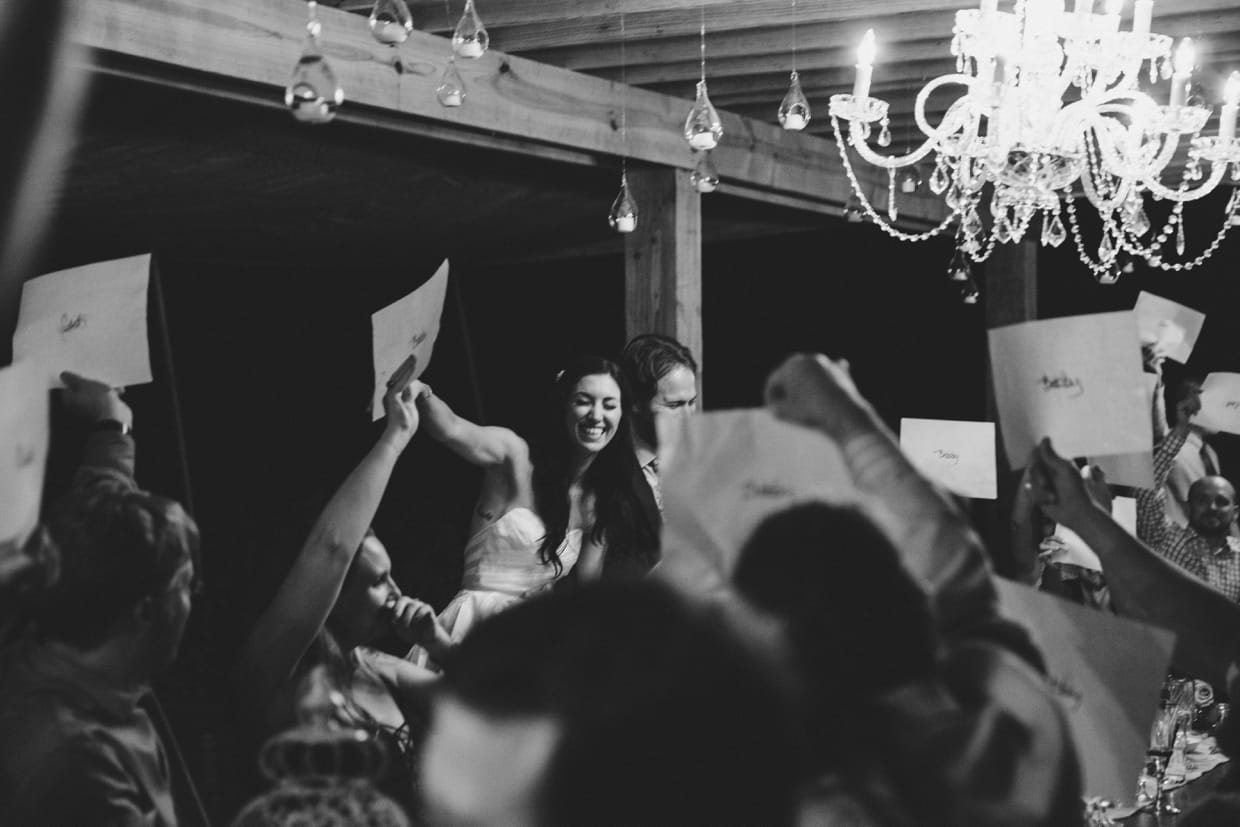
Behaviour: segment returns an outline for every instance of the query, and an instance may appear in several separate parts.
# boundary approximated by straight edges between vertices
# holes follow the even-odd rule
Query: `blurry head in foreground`
[[[423,760],[422,786],[432,824],[577,825],[778,825],[791,823],[798,775],[786,692],[774,667],[719,611],[694,605],[661,584],[646,581],[624,584],[597,583],[532,599],[484,622],[467,637],[446,667]]]

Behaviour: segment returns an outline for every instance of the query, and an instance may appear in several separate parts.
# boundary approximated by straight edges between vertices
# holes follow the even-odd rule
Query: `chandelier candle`
[[[863,37],[857,51],[856,75],[853,93],[854,98],[860,101],[868,97],[872,75],[872,66],[876,51],[876,44],[874,30],[868,29]]]
[[[1174,70],[1171,82],[1169,105],[1172,109],[1184,106],[1186,91],[1195,58],[1193,46],[1191,38],[1185,37],[1176,51],[1173,62]]]
[[[1220,112],[1219,139],[1223,141],[1231,141],[1235,136],[1238,109],[1240,109],[1240,71],[1233,71],[1230,75],[1224,89],[1224,103]]]
[[[1148,35],[1151,29],[1152,13],[1153,0],[1136,0],[1134,6],[1133,27],[1132,32],[1138,35]]]

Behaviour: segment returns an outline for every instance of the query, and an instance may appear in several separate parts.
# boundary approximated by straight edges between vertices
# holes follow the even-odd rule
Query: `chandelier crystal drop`
[[[368,20],[370,30],[375,39],[381,44],[394,46],[405,42],[413,30],[413,19],[405,0],[376,0]]]
[[[718,171],[714,164],[709,151],[698,152],[698,158],[695,168],[690,175],[690,179],[696,191],[704,194],[713,192],[719,187],[720,179]]]
[[[873,150],[868,140],[874,124],[880,125],[877,146],[889,144],[889,103],[869,95],[878,48],[871,30],[859,46],[853,92],[831,96],[829,114],[845,170],[866,211],[887,233],[904,240],[923,240],[934,233],[903,234],[874,214],[853,170],[849,147],[865,161],[890,172],[931,158],[930,191],[944,197],[951,214],[934,231],[943,231],[959,220],[958,243],[975,262],[986,259],[998,243],[1020,242],[1040,214],[1041,243],[1058,247],[1069,235],[1060,214],[1065,211],[1080,258],[1103,284],[1118,272],[1115,259],[1121,249],[1165,270],[1191,269],[1205,262],[1218,246],[1237,213],[1236,198],[1229,201],[1219,236],[1202,252],[1188,249],[1183,221],[1182,205],[1213,193],[1227,172],[1240,179],[1240,142],[1235,135],[1240,106],[1240,72],[1232,72],[1224,90],[1217,135],[1202,135],[1212,111],[1190,87],[1196,49],[1187,37],[1174,47],[1171,37],[1150,32],[1153,0],[1136,0],[1131,27],[1120,31],[1121,0],[1108,0],[1102,13],[1095,13],[1092,0],[1076,0],[1069,12],[1061,0],[1016,0],[1009,10],[1000,11],[998,0],[981,0],[980,7],[956,11],[950,50],[958,71],[931,79],[918,93],[912,115],[923,142],[899,156]],[[1080,233],[1076,207],[1086,202],[1100,215],[1104,230],[1094,255]],[[1151,243],[1147,197],[1173,203],[1173,222]],[[956,89],[943,114],[932,123],[928,103]],[[978,215],[978,205],[989,206],[989,230]],[[1147,73],[1154,88],[1144,92],[1138,85]],[[1179,261],[1167,261],[1172,244]]]
[[[479,58],[489,49],[489,34],[479,17],[473,0],[466,0],[465,7],[452,35],[452,46],[456,55],[465,58]]]
[[[317,16],[317,3],[311,0],[307,3],[308,13],[305,43],[285,90],[285,104],[295,118],[301,122],[315,124],[327,123],[333,119],[338,108],[344,102],[344,91],[319,47],[322,25]]]

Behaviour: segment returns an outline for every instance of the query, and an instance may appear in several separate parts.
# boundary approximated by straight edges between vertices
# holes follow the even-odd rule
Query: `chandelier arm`
[[[914,114],[915,122],[924,134],[933,138],[941,138],[943,134],[951,134],[941,132],[943,124],[938,128],[932,127],[926,119],[925,114],[925,106],[931,93],[940,86],[953,83],[965,86],[968,90],[966,95],[971,95],[977,81],[973,76],[959,73],[938,76],[926,84],[919,92],[914,105]],[[949,115],[966,96],[961,96],[948,111]],[[948,118],[945,114],[944,123],[948,122]]]
[[[1162,136],[1159,151],[1148,164],[1126,163],[1116,150],[1114,139],[1097,140],[1102,160],[1101,166],[1106,172],[1124,180],[1154,178],[1169,164],[1175,153],[1179,139],[1179,133],[1171,132]],[[1084,140],[1088,140],[1088,133],[1091,129],[1096,136],[1101,135],[1110,136],[1115,129],[1124,127],[1117,122],[1102,116],[1106,114],[1120,114],[1136,119],[1139,115],[1133,107],[1116,104],[1100,106],[1089,116],[1082,132]]]
[[[954,209],[936,226],[922,233],[914,234],[903,232],[890,225],[875,211],[857,179],[847,152],[847,147],[840,130],[838,119],[833,114],[831,118],[834,135],[844,169],[853,191],[857,196],[865,212],[876,225],[884,232],[898,240],[916,242],[924,241],[943,232],[958,216],[959,211]]]
[[[925,142],[915,150],[904,155],[885,156],[875,152],[870,148],[866,140],[865,130],[868,125],[858,120],[851,120],[849,130],[849,142],[862,158],[871,164],[889,169],[904,167],[914,164],[926,157],[934,149],[935,141],[934,137],[928,137]]]
[[[1156,179],[1146,179],[1144,182],[1147,188],[1156,195],[1168,200],[1179,202],[1185,202],[1197,200],[1211,193],[1221,181],[1227,167],[1226,163],[1211,163],[1211,173],[1202,184],[1193,189],[1177,190],[1170,189],[1164,186]]]

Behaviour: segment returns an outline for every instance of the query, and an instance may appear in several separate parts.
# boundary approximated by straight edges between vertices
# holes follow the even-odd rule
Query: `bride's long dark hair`
[[[555,566],[558,575],[562,567],[557,552],[567,533],[570,514],[569,475],[571,443],[565,432],[565,412],[579,381],[585,376],[606,375],[615,381],[621,392],[620,407],[622,417],[613,437],[592,461],[582,480],[583,494],[594,496],[594,522],[589,531],[589,539],[605,548],[608,555],[653,557],[657,552],[658,538],[655,529],[645,517],[637,485],[647,485],[636,459],[628,411],[630,394],[619,367],[611,361],[593,354],[577,358],[557,376],[540,430],[531,444],[536,508],[547,530],[539,551],[541,561]]]

